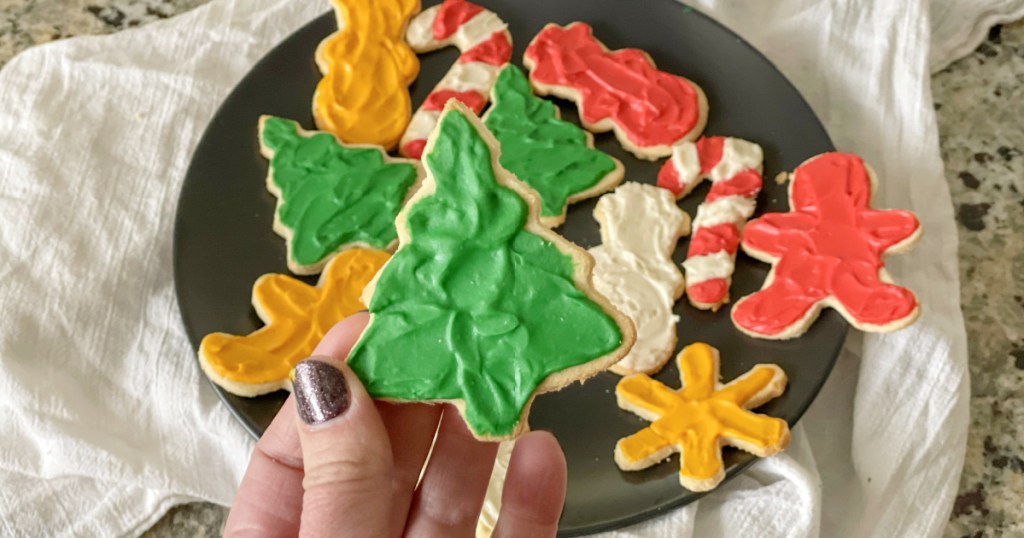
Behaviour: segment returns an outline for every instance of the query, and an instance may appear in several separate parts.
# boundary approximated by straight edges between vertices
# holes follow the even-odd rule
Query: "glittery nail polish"
[[[314,358],[310,358],[299,362],[292,371],[293,389],[298,413],[303,422],[309,425],[321,424],[341,415],[348,409],[350,401],[345,377],[340,370],[328,363]]]

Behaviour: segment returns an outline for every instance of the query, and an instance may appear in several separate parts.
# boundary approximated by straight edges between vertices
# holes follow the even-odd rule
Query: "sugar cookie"
[[[457,61],[432,91],[414,115],[401,141],[400,152],[407,157],[420,158],[427,139],[437,123],[439,115],[448,100],[453,98],[463,103],[475,113],[480,114],[485,107],[499,70],[510,61],[512,52],[511,37],[506,24],[493,12],[466,0],[445,0],[440,4],[425,10],[411,21],[405,38],[416,52],[425,53],[451,45],[457,47],[461,53]]]
[[[712,180],[711,189],[698,209],[684,267],[687,281],[686,290],[689,302],[697,308],[716,310],[729,300],[729,290],[743,226],[754,212],[757,198],[762,186],[763,151],[759,145],[733,137],[703,137],[695,143],[686,142],[674,146],[672,156],[662,167],[658,176],[658,185],[671,191],[678,197],[686,196],[702,179]]]
[[[921,226],[914,214],[908,211],[872,209],[870,203],[877,181],[875,174],[858,156],[846,153],[825,153],[805,161],[792,174],[789,187],[790,213],[768,213],[750,222],[745,229],[742,244],[744,252],[773,266],[761,290],[739,300],[730,312],[733,322],[742,331],[752,336],[770,339],[793,338],[804,334],[825,306],[834,308],[853,326],[863,331],[888,332],[907,326],[918,318],[920,307],[912,291],[894,284],[885,270],[882,255],[907,251],[920,238]]]
[[[677,359],[683,387],[676,391],[641,373],[626,377],[616,385],[616,395],[619,406],[653,423],[636,433],[620,440],[615,447],[615,462],[625,471],[645,469],[663,460],[677,451],[680,455],[680,484],[691,491],[708,491],[717,486],[725,476],[721,453],[722,445],[730,445],[760,457],[767,457],[782,451],[789,444],[790,434],[787,423],[783,420],[753,413],[749,411],[783,394],[787,382],[786,375],[777,365],[759,364],[742,376],[723,386],[719,382],[719,355],[716,349],[704,343],[695,343],[683,349]]]
[[[295,364],[310,355],[323,336],[334,324],[364,308],[359,298],[363,289],[389,257],[388,252],[353,248],[334,258],[327,266],[314,287],[286,275],[270,273],[259,278],[253,286],[252,305],[265,326],[248,335],[240,336],[218,333],[207,334],[200,344],[199,357],[203,370],[216,384],[235,395],[251,397],[283,389],[290,389],[289,373]]]
[[[336,254],[350,248],[363,247],[391,250],[398,244],[394,220],[406,198],[415,190],[422,176],[422,167],[416,160],[390,158],[377,146],[344,145],[330,133],[304,131],[293,121],[264,115],[260,120],[261,153],[270,160],[266,186],[278,198],[273,229],[286,240],[288,265],[291,271],[300,275],[316,274]]]
[[[315,53],[315,60],[323,76],[314,93],[312,112],[317,128],[331,133],[347,143],[380,145],[386,149],[393,149],[410,120],[411,105],[408,87],[418,75],[420,62],[403,39],[407,23],[420,9],[420,0],[331,0],[337,16],[339,30],[321,42]]]
[[[429,174],[397,219],[400,247],[363,294],[372,319],[347,361],[374,397],[395,401],[453,402],[476,437],[483,440],[511,439],[528,430],[526,416],[536,394],[555,390],[597,374],[624,357],[636,338],[632,323],[591,286],[592,258],[583,250],[539,224],[539,203],[535,192],[499,166],[496,141],[470,110],[454,99],[447,104],[425,148],[423,160]]]
[[[501,165],[536,190],[541,200],[541,223],[553,228],[565,221],[567,205],[610,191],[623,180],[623,166],[620,161],[593,147],[593,138],[591,134],[571,123],[560,119],[557,105],[533,95],[528,80],[520,69],[510,64],[501,70],[492,92],[492,105],[482,119],[501,145]]]
[[[706,98],[700,87],[687,79],[658,70],[648,54],[638,49],[609,50],[593,36],[591,26],[577,22],[564,27],[550,23],[537,34],[526,50],[523,62],[530,72],[530,82],[539,95],[554,95],[577,103],[584,128],[596,132],[613,130],[623,147],[641,159],[653,160],[670,155],[672,145],[698,138],[706,125],[708,107]]]
[[[670,193],[655,186],[636,183],[624,183],[615,192],[599,198],[594,214],[601,227],[602,244],[589,250],[595,259],[594,286],[635,323],[638,339],[627,355],[610,369],[614,372],[623,375],[640,372],[651,373],[660,369],[671,357],[676,345],[676,325],[678,318],[673,312],[673,306],[683,292],[684,278],[671,258],[680,237],[689,233],[690,219],[676,204]]]

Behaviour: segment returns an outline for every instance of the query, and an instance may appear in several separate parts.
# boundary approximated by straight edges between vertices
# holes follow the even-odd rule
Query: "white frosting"
[[[715,200],[709,203],[705,202],[699,206],[693,223],[695,230],[704,227],[709,227],[726,223],[731,223],[739,225],[747,220],[754,212],[756,205],[755,200],[741,196],[727,196]]]
[[[406,31],[406,40],[412,49],[419,53],[435,50],[448,45],[454,45],[464,53],[489,38],[496,32],[505,30],[508,26],[494,13],[486,9],[478,13],[460,26],[453,34],[442,40],[435,40],[433,33],[433,25],[440,8],[440,4],[425,10],[411,20]],[[488,99],[501,67],[479,62],[456,62],[432,91],[449,90],[460,92],[473,91]],[[403,135],[401,144],[403,147],[412,140],[425,139],[436,125],[439,115],[436,111],[425,111],[418,109],[413,115],[409,126]]]
[[[437,5],[425,10],[411,20],[406,31],[406,40],[413,50],[420,53],[437,49],[449,45],[454,45],[463,53],[489,38],[496,32],[506,29],[508,25],[498,17],[494,12],[487,10],[482,11],[464,23],[450,36],[442,40],[435,40],[433,32],[433,24],[440,7]]]
[[[757,144],[737,138],[727,137],[723,141],[722,155],[720,160],[711,170],[706,178],[716,182],[730,179],[742,171],[751,169],[761,173],[763,164],[763,152],[761,147]],[[678,197],[686,196],[704,177],[701,173],[701,163],[695,142],[683,142],[673,146],[671,160],[672,165],[677,175],[681,188]]]
[[[763,156],[762,148],[757,144],[737,138],[727,137],[723,143],[723,150],[721,159],[710,172],[710,179],[715,182],[729,179],[742,171],[750,169],[756,170],[760,174],[762,170]]]
[[[463,52],[469,50],[478,44],[488,39],[496,32],[506,29],[507,25],[494,13],[488,10],[484,10],[465,22],[458,30],[445,40],[452,43]]]
[[[699,160],[699,155],[696,146],[693,142],[684,142],[673,146],[671,159],[672,165],[676,171],[681,189],[679,196],[685,196],[698,183],[701,178],[701,166]]]
[[[660,259],[670,257],[678,238],[677,231],[684,226],[689,217],[677,206],[670,193],[655,186],[626,181],[613,192],[599,199],[595,212],[602,214],[601,225],[602,244],[617,251],[631,251],[647,259],[654,258]]]
[[[597,290],[609,299],[619,310],[632,319],[637,330],[636,341],[629,353],[618,363],[618,367],[634,372],[648,372],[659,368],[669,357],[676,343],[675,328],[679,318],[671,312],[676,299],[675,291],[684,281],[677,268],[672,263],[655,265],[648,263],[631,253],[615,253],[601,247],[590,250],[595,259],[594,284]]]
[[[455,63],[435,89],[441,88],[459,91],[475,91],[484,96],[488,96],[500,70],[500,67],[480,62]]]
[[[703,282],[707,280],[721,278],[729,278],[734,271],[735,255],[722,250],[714,253],[689,258],[682,264],[686,272],[686,279],[691,285],[699,282]]]
[[[437,5],[423,11],[409,21],[405,37],[407,42],[414,51],[419,52],[425,52],[439,47],[440,45],[433,39],[433,23],[441,5]]]
[[[621,311],[632,319],[638,331],[635,346],[617,365],[635,372],[656,370],[668,359],[675,347],[675,326],[678,320],[672,310],[683,281],[682,275],[671,259],[681,228],[684,234],[688,231],[688,216],[677,207],[670,192],[650,185],[627,183],[599,200],[595,214],[599,213],[603,245],[589,249],[595,260],[593,279],[595,287]]]
[[[413,115],[405,133],[402,139],[402,145],[412,140],[422,139],[426,139],[437,123],[440,115],[440,111],[429,111],[419,110]]]

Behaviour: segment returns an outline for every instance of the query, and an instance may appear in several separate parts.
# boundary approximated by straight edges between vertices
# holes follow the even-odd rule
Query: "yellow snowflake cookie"
[[[783,420],[753,413],[749,411],[782,394],[787,382],[786,374],[775,364],[760,364],[739,378],[724,386],[719,384],[719,355],[716,349],[704,343],[695,343],[682,350],[677,359],[683,387],[676,391],[642,373],[622,378],[616,387],[618,406],[652,422],[649,426],[619,441],[615,449],[615,462],[625,471],[648,468],[675,452],[680,452],[680,484],[691,491],[708,491],[718,485],[725,475],[721,454],[722,445],[730,445],[761,457],[772,456],[788,446],[790,435],[787,423]]]

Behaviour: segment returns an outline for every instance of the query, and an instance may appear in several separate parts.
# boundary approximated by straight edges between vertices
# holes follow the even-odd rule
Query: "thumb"
[[[301,421],[298,425],[305,472],[300,535],[305,537],[324,536],[383,536],[387,534],[390,513],[393,460],[387,432],[373,402],[360,381],[344,363],[344,359],[366,325],[368,315],[356,314],[336,325],[325,337],[311,357],[297,364],[292,374],[296,408]]]

